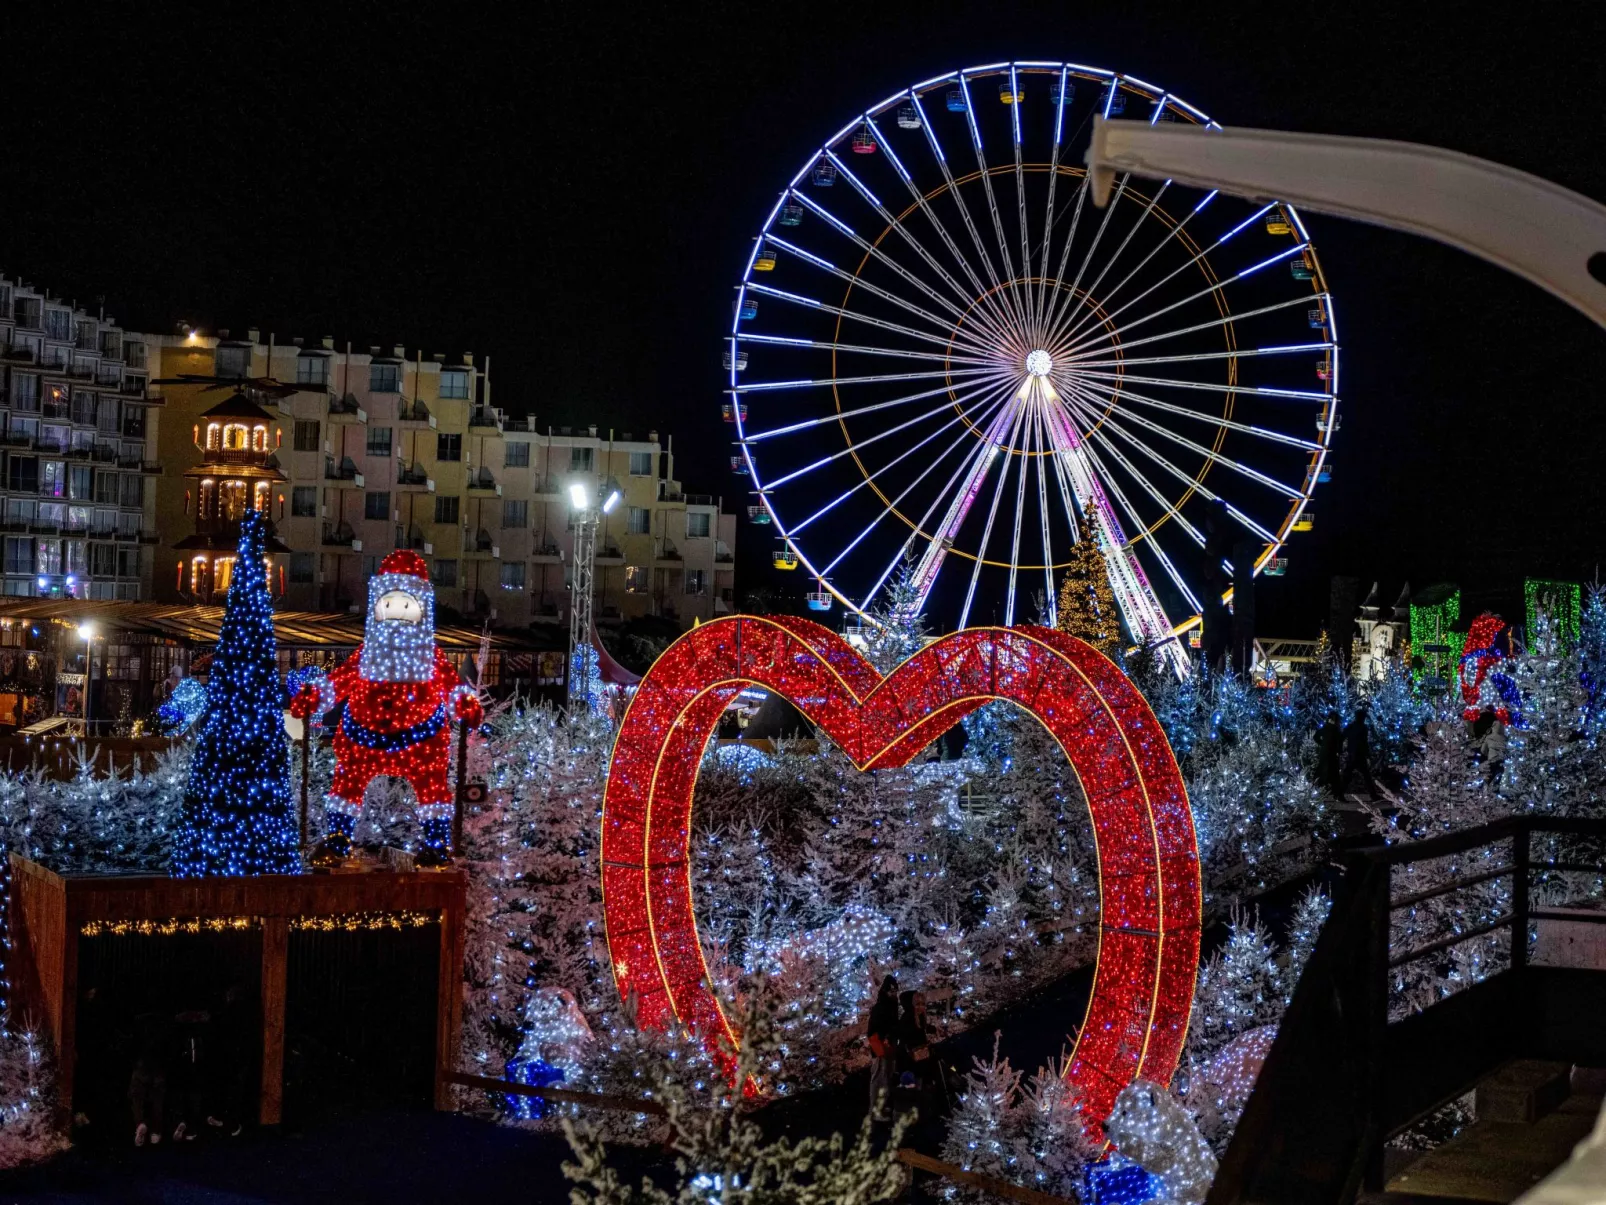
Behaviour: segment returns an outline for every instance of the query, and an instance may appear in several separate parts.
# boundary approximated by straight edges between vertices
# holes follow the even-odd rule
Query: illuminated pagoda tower
[[[176,569],[179,591],[203,603],[217,603],[227,594],[234,571],[236,551],[241,539],[241,521],[248,511],[260,512],[266,519],[273,514],[274,494],[282,510],[284,474],[276,457],[282,433],[276,419],[242,389],[203,413],[195,426],[194,441],[203,458],[187,470],[186,512],[195,516],[195,531],[173,546],[182,553]],[[264,552],[268,555],[290,551],[274,534],[270,520],[264,527]],[[270,570],[268,586],[272,593],[275,584]]]

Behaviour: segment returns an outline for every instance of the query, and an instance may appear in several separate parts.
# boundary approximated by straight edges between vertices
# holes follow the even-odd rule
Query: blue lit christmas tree
[[[199,730],[171,866],[176,876],[294,873],[299,869],[298,833],[289,778],[288,743],[282,724],[284,696],[276,665],[276,644],[264,557],[264,517],[253,510],[242,521],[241,538],[208,687],[209,705]]]

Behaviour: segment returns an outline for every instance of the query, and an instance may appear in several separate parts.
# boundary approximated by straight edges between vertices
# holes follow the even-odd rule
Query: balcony
[[[147,383],[145,379],[140,377],[131,377],[123,380],[119,392],[124,398],[145,398],[147,394]]]
[[[543,479],[535,477],[532,481],[532,490],[535,500],[539,502],[560,502],[565,500],[565,494],[562,483],[557,477]]]
[[[557,599],[549,595],[543,595],[539,600],[532,600],[531,607],[532,622],[552,623],[559,622],[561,618],[561,608]]]
[[[140,466],[141,472],[146,475],[161,475],[163,471],[163,466],[161,461],[143,460]]]
[[[433,543],[424,537],[422,530],[419,526],[414,525],[409,529],[407,546],[427,557],[433,554]]]
[[[321,542],[325,548],[348,548],[358,552],[361,548],[361,542],[356,539],[353,529],[348,523],[341,523],[337,525],[324,524]]]
[[[463,553],[464,559],[483,560],[500,560],[500,549],[498,544],[494,543],[488,532],[482,529],[475,538],[467,542]]]
[[[598,549],[594,558],[596,564],[608,566],[619,566],[624,564],[624,556],[621,549],[617,545],[609,544]]]
[[[273,451],[244,448],[229,449],[217,448],[202,448],[203,463],[207,465],[255,467],[276,470],[280,467],[276,455]]]
[[[433,493],[435,489],[435,481],[428,477],[422,468],[416,464],[410,467],[401,466],[399,461],[395,487],[398,491],[409,492],[419,491]]]
[[[500,432],[504,430],[504,421],[502,415],[491,407],[474,407],[470,413],[468,425],[470,429],[490,429]]]
[[[674,546],[666,544],[665,548],[655,554],[655,567],[678,568],[683,564],[683,556]]]
[[[144,439],[146,435],[146,425],[144,421],[143,412],[135,412],[139,414],[138,421],[131,421],[126,415],[121,428],[121,437],[133,439]]]
[[[483,493],[501,496],[503,492],[502,486],[496,482],[490,470],[482,466],[470,474],[467,483],[467,489],[472,493]]]
[[[338,463],[331,457],[325,457],[325,480],[336,485],[337,488],[363,488],[365,484],[364,475],[358,471],[353,460],[349,457],[342,458]]]
[[[533,562],[545,564],[561,564],[563,560],[563,554],[561,549],[555,542],[539,538],[537,544],[530,555]]]
[[[366,424],[368,420],[366,412],[358,404],[354,395],[348,393],[341,398],[332,398],[329,403],[328,416],[331,424]]]
[[[439,422],[422,402],[408,402],[404,400],[398,403],[397,422],[403,426],[426,426],[430,428],[436,428]]]

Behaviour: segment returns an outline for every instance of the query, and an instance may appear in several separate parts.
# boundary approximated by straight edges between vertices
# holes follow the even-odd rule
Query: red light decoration
[[[702,625],[675,641],[643,678],[619,728],[606,787],[602,827],[603,889],[608,948],[619,993],[638,995],[638,1022],[649,1027],[677,1022],[701,1034],[711,1049],[739,1040],[711,988],[694,918],[689,855],[692,796],[702,755],[724,708],[741,689],[753,684],[785,696],[863,769],[904,765],[963,717],[992,699],[1012,702],[1042,722],[1065,752],[1088,798],[1100,870],[1101,926],[1094,986],[1067,1075],[1078,1089],[1090,1129],[1097,1132],[1121,1089],[1138,1077],[1169,1084],[1186,1034],[1198,960],[1201,893],[1197,848],[1188,798],[1169,743],[1145,700],[1117,666],[1080,639],[1042,627],[972,628],[951,634],[928,646],[883,679],[855,649],[830,630],[800,618],[733,616]]]

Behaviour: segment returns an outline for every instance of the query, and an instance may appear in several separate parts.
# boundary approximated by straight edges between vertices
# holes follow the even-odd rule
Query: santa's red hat
[[[427,563],[419,554],[409,549],[392,551],[381,561],[380,574],[399,574],[413,576],[429,582],[429,573]]]

